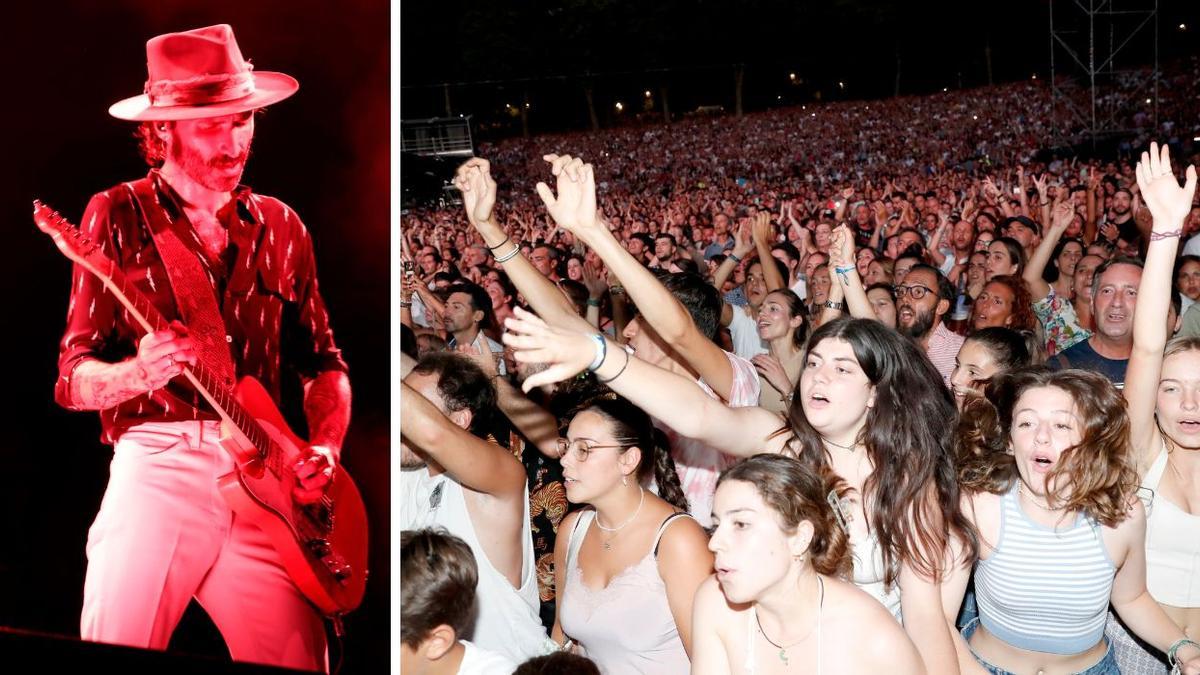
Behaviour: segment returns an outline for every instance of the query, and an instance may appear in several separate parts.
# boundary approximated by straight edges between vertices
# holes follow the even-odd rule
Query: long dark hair
[[[885,567],[885,585],[894,585],[901,564],[907,564],[924,577],[937,581],[943,576],[943,558],[952,535],[963,541],[969,561],[975,559],[978,549],[975,532],[961,511],[951,435],[944,431],[957,415],[955,404],[941,377],[920,346],[876,321],[843,317],[822,326],[809,339],[808,352],[828,338],[848,341],[863,372],[875,388],[875,404],[869,409],[860,439],[875,468],[865,481],[863,497],[871,529],[879,541]],[[802,409],[802,396],[795,396],[788,413],[788,428],[794,436],[793,451],[818,476],[830,460],[820,434],[810,424]]]
[[[588,411],[598,414],[610,424],[613,437],[616,443],[639,447],[641,458],[636,472],[638,480],[643,483],[653,476],[657,486],[659,496],[682,511],[689,511],[689,505],[682,488],[665,433],[653,425],[651,418],[647,413],[624,398],[615,395],[592,399],[580,407],[575,414]]]

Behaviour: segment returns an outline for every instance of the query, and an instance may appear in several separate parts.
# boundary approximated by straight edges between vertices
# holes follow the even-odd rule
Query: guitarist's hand
[[[293,496],[298,503],[305,504],[311,504],[321,500],[331,480],[336,464],[335,451],[330,447],[318,445],[309,446],[310,455],[293,466],[297,480],[297,484],[293,489]]]
[[[187,334],[187,328],[178,322],[172,322],[170,329],[147,334],[141,338],[135,359],[138,377],[145,385],[148,392],[162,388],[172,379],[182,373],[185,366],[196,364],[197,360],[195,343]]]

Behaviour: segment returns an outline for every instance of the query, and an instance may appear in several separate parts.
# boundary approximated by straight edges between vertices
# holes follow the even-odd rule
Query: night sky
[[[131,136],[134,125],[108,117],[110,103],[140,93],[145,79],[145,41],[158,34],[220,23],[232,24],[243,54],[261,70],[284,71],[300,80],[300,91],[258,120],[255,146],[243,180],[258,192],[283,199],[304,220],[314,239],[321,289],[331,313],[334,331],[351,369],[355,414],[342,458],[364,494],[372,521],[372,574],[365,605],[349,619],[346,673],[386,672],[388,648],[388,554],[389,344],[386,326],[389,308],[389,6],[387,0],[265,0],[66,2],[21,3],[6,13],[4,118],[2,211],[7,232],[4,250],[7,295],[5,433],[0,443],[6,486],[0,493],[5,534],[0,550],[0,625],[77,636],[82,594],[85,536],[104,490],[111,450],[99,443],[99,422],[95,413],[69,413],[52,403],[58,344],[64,325],[71,266],[29,217],[36,197],[77,221],[90,195],[147,172]],[[191,652],[220,655],[224,649],[208,621],[189,613],[172,646]]]
[[[660,0],[530,0],[523,2],[405,0],[401,9],[401,111],[405,119],[445,115],[445,82],[458,83],[449,88],[452,114],[474,114],[477,135],[485,138],[520,132],[514,112],[530,97],[530,132],[584,129],[588,123],[582,83],[591,80],[602,126],[628,121],[631,111],[640,111],[645,89],[652,91],[658,106],[661,87],[667,86],[673,115],[711,104],[734,109],[734,64],[744,64],[744,108],[749,111],[821,100],[866,99],[890,96],[897,90],[897,64],[900,94],[915,94],[988,84],[987,52],[990,48],[992,82],[1001,83],[1050,72],[1049,0],[1009,0],[997,3],[968,3],[959,1],[893,2],[862,0]],[[1159,1],[1159,58],[1163,61],[1196,51],[1200,38],[1200,3],[1190,0]],[[1131,42],[1116,63],[1124,67],[1153,62],[1152,30]],[[1061,28],[1079,14],[1071,0],[1057,0],[1055,13]],[[1153,7],[1153,0],[1114,0],[1117,9]],[[1118,25],[1113,33],[1117,44],[1131,28]],[[623,118],[612,111],[616,100],[627,105]],[[1096,39],[1108,41],[1108,31],[1102,25]],[[1080,32],[1075,48],[1087,51]],[[1186,32],[1176,30],[1181,21],[1191,26]],[[495,121],[504,122],[497,130],[487,128]]]

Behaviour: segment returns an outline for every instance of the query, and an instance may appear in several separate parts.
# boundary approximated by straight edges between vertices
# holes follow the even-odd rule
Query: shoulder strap
[[[164,265],[182,321],[188,326],[190,334],[197,346],[198,359],[229,388],[234,384],[235,369],[226,336],[226,331],[211,281],[202,268],[199,258],[183,244],[161,210],[146,206],[156,198],[152,193],[153,187],[149,179],[127,184],[139,211],[152,235],[155,246]]]
[[[595,511],[591,509],[587,509],[580,512],[574,527],[569,535],[568,544],[567,570],[575,567],[577,561],[578,553],[587,530],[590,526],[590,524],[595,515]],[[580,533],[581,524],[584,532]]]
[[[682,517],[693,518],[689,513],[683,512],[676,512],[667,517],[661,524],[654,540],[652,549],[653,555],[657,558],[658,551],[661,539],[668,525],[675,520]]]

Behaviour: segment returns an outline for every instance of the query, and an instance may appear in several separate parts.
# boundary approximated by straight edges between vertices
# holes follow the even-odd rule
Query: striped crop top
[[[1021,509],[1015,487],[1002,496],[1002,511],[999,534],[992,555],[978,562],[975,572],[975,584],[981,624],[991,633],[1016,648],[1058,654],[1078,654],[1096,645],[1102,638],[1116,569],[1107,552],[1098,524],[1082,515],[1067,529],[1055,530],[1033,522]]]

